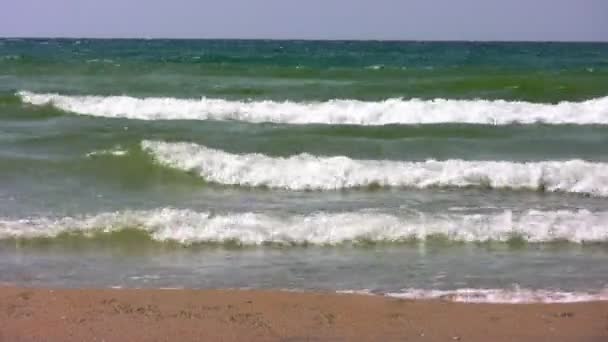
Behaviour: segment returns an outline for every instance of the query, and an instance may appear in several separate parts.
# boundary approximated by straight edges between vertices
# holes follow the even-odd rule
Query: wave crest
[[[608,164],[587,162],[580,160],[532,162],[521,163],[504,161],[470,161],[458,160],[410,162],[362,160],[354,160],[347,157],[319,157],[308,154],[302,154],[284,158],[275,158],[260,154],[232,154],[191,143],[171,143],[155,141],[142,141],[142,148],[153,156],[156,161],[166,166],[196,173],[208,181],[229,185],[278,188],[292,190],[334,190],[369,186],[422,188],[439,187],[486,187],[498,189],[526,189],[559,192],[579,193],[597,196],[608,196]]]
[[[71,96],[56,94],[21,91],[16,94],[21,98],[22,102],[34,105],[51,105],[62,110],[79,114],[113,118],[118,117],[145,120],[234,120],[250,122],[267,122],[297,124],[317,123],[322,124],[380,125],[387,124],[425,124],[448,123],[491,124],[501,125],[515,123],[530,124],[539,122],[551,124],[608,124],[608,97],[599,98],[581,102],[563,102],[556,104],[543,104],[524,102],[512,102],[501,100],[457,100],[443,99],[427,100],[413,99],[407,100],[395,98],[376,102],[370,102],[355,100],[333,100],[322,102],[231,101],[211,98],[191,99],[165,98],[158,97],[140,98],[125,96]]]
[[[537,211],[533,210],[517,213],[509,211],[492,214],[463,214],[413,213],[401,216],[369,211],[334,213],[319,212],[307,215],[282,216],[259,213],[238,213],[216,214],[183,209],[162,208],[157,210],[112,212],[78,217],[50,218],[34,218],[18,220],[0,219],[0,238],[52,238],[64,233],[92,234],[101,232],[110,233],[128,229],[137,229],[145,231],[154,239],[160,241],[174,241],[185,244],[200,243],[237,243],[245,245],[258,245],[271,243],[291,245],[295,244],[334,245],[349,242],[396,242],[410,240],[425,240],[439,235],[453,241],[473,242],[522,240],[535,243],[539,242],[566,241],[578,243],[608,241],[608,212],[595,213],[584,210]]]

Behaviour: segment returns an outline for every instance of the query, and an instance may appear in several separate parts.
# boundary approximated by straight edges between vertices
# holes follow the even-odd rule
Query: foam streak
[[[581,292],[570,292],[547,290],[540,290],[522,289],[518,288],[513,290],[505,289],[466,289],[444,290],[405,289],[401,292],[388,294],[388,296],[406,299],[439,299],[457,302],[476,303],[502,303],[515,304],[538,303],[568,303],[598,301],[604,301],[608,300],[608,289],[593,293]]]

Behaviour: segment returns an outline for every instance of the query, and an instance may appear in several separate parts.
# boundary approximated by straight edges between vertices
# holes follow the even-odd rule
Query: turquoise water
[[[450,291],[465,288],[510,291],[517,289],[599,293],[606,287],[608,218],[608,43],[493,43],[256,41],[0,39],[0,281],[44,286],[242,287],[370,291],[384,293],[417,289]]]

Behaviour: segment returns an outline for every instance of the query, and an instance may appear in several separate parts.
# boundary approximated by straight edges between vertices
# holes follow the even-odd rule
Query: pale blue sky
[[[149,0],[8,0],[3,5],[0,14],[0,36],[73,37],[158,37],[181,38],[266,38],[452,40],[579,40],[608,41],[608,0],[370,0],[173,0],[169,1]]]

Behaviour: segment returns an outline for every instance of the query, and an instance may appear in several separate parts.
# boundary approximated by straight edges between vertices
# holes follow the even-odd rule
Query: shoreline
[[[338,340],[343,341],[404,340],[439,341],[608,341],[608,305],[606,301],[546,304],[483,304],[459,303],[437,299],[423,300],[411,300],[380,296],[341,293],[252,290],[123,289],[50,289],[2,286],[0,290],[0,341],[136,341],[140,340],[155,341],[175,340],[184,341],[210,340],[237,341],[247,340],[294,341]]]

